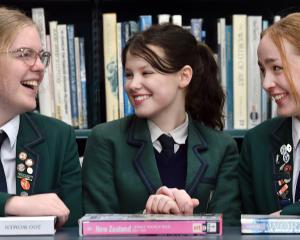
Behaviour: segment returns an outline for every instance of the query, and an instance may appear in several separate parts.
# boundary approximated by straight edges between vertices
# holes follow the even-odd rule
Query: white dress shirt
[[[0,126],[0,129],[6,133],[8,137],[5,139],[2,145],[1,150],[1,159],[3,166],[6,178],[7,184],[7,189],[9,194],[16,194],[16,144],[20,121],[20,116],[18,115],[2,126]]]
[[[186,139],[188,134],[188,114],[186,114],[186,117],[184,123],[180,125],[176,128],[170,132],[168,133],[163,132],[153,121],[149,120],[148,121],[147,120],[153,146],[159,153],[163,150],[161,144],[158,139],[162,134],[165,134],[172,137],[173,138],[175,143],[174,146],[174,150],[175,154],[178,150],[181,144],[185,144]]]
[[[294,166],[293,175],[293,184],[292,188],[293,194],[293,203],[295,200],[296,187],[300,169],[300,147],[299,143],[300,137],[300,122],[297,118],[293,117],[292,120],[292,129],[293,147],[293,168]]]

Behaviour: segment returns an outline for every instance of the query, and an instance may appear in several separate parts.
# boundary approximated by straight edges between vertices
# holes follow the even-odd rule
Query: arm
[[[82,215],[82,189],[81,170],[78,153],[76,140],[73,128],[69,125],[67,132],[64,132],[62,138],[66,142],[65,149],[60,149],[63,163],[62,162],[60,177],[58,181],[58,185],[60,186],[60,192],[57,194],[70,210],[70,214],[68,222],[67,221],[66,226],[77,226],[78,220]],[[62,140],[58,139],[56,140],[58,143]]]
[[[104,134],[102,134],[100,128],[95,128],[88,139],[85,151],[82,170],[83,187],[83,191],[84,211],[87,213],[109,213],[120,212],[119,202],[115,184],[114,179],[114,151],[111,143],[106,140]]]
[[[213,196],[211,200],[208,204],[207,212],[216,213],[223,213],[224,225],[240,225],[240,201],[239,197],[238,174],[238,150],[236,144],[232,138],[230,141],[224,139],[230,143],[228,143],[224,152],[223,159],[219,166],[217,176],[217,181],[215,191]]]

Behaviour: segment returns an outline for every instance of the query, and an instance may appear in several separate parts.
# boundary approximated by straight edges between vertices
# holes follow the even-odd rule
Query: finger
[[[150,196],[147,201],[145,209],[147,214],[150,214],[151,212],[152,205],[153,201],[154,195],[150,195]]]
[[[173,195],[172,189],[169,188],[165,186],[160,187],[157,191],[156,194],[162,194],[167,196],[174,200],[175,200],[174,193]]]
[[[192,200],[192,203],[194,208],[198,206],[199,204],[199,200],[194,198],[190,199]]]
[[[161,195],[154,195],[153,197],[153,201],[151,207],[151,213],[153,214],[157,214],[158,212],[158,207],[160,196]]]
[[[193,203],[191,197],[187,194],[185,190],[176,190],[178,191],[173,191],[174,197],[175,195],[176,202],[182,214],[192,214],[193,212],[193,207],[194,209]]]
[[[164,206],[163,211],[164,213],[169,214],[180,214],[180,211],[175,201],[170,199],[168,200],[167,200]]]

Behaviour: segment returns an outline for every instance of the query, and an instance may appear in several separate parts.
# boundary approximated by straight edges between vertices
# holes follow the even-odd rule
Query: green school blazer
[[[277,211],[282,210],[281,214],[300,214],[300,202],[293,204],[292,191],[293,161],[292,118],[276,118],[266,121],[253,129],[248,131],[244,138],[240,157],[239,170],[239,177],[242,202],[242,209],[244,213],[251,214],[269,214]],[[287,153],[289,155],[284,157]],[[289,150],[283,150],[284,148]]]
[[[16,170],[16,195],[20,195],[26,192],[30,195],[42,193],[56,193],[66,205],[70,211],[69,219],[65,226],[73,226],[77,225],[77,221],[82,215],[82,203],[81,199],[82,191],[81,172],[77,148],[74,131],[72,127],[58,120],[33,113],[25,113],[20,116],[20,124],[17,138],[16,155],[16,166],[25,161],[20,159],[24,157],[24,152],[27,159],[32,159],[34,163],[32,167],[33,171],[32,174],[28,174],[26,170],[21,172]],[[4,193],[0,193],[0,214],[4,217],[4,209],[6,201],[11,195]],[[31,178],[26,185],[21,186],[26,177]],[[26,190],[22,187],[28,188],[30,184],[30,188]]]
[[[154,151],[146,119],[141,119],[135,116],[125,118],[96,126],[88,139],[82,168],[83,180],[84,208],[86,213],[137,213],[143,210],[150,195],[155,193],[162,184],[156,163]],[[225,224],[239,224],[240,210],[237,169],[238,165],[238,151],[235,141],[225,133],[211,129],[198,122],[194,121],[190,115],[188,129],[187,168],[186,191],[191,197],[199,199],[200,205],[195,209],[195,213],[223,213]]]

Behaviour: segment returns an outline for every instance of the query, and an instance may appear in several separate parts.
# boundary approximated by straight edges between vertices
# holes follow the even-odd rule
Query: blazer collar
[[[136,154],[133,158],[133,163],[136,170],[150,193],[151,194],[155,193],[156,191],[162,184],[156,162],[151,138],[146,119],[141,119],[135,116],[130,124],[130,127],[127,140],[127,143],[137,148]],[[203,178],[204,173],[207,168],[207,162],[200,153],[207,149],[207,144],[201,134],[201,130],[194,122],[189,115],[188,137],[187,139],[188,143],[187,156],[187,170],[186,189],[189,194],[192,194],[199,181]]]
[[[17,194],[30,194],[34,192],[35,182],[37,175],[40,158],[40,152],[39,146],[44,140],[42,134],[29,114],[21,114],[19,131],[17,139],[16,154],[16,164],[17,168],[16,175],[16,185]],[[30,167],[30,160],[32,160],[33,165]]]

